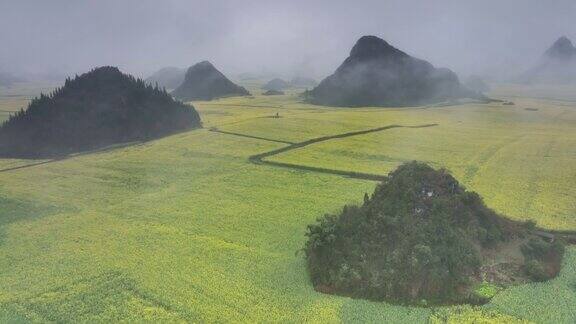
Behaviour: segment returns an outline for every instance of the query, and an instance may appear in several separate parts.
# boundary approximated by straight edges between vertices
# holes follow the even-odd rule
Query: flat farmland
[[[326,213],[336,212],[346,203],[361,203],[364,193],[373,192],[376,182],[295,168],[253,163],[250,157],[316,138],[363,131],[391,125],[410,126],[437,124],[428,128],[395,128],[321,141],[264,158],[289,164],[384,175],[401,162],[415,159],[450,169],[460,181],[483,196],[489,206],[515,219],[533,219],[540,227],[576,231],[575,184],[576,140],[576,104],[516,96],[505,88],[514,105],[490,104],[465,104],[441,107],[348,109],[303,105],[295,93],[276,97],[231,98],[195,103],[205,127],[161,139],[74,156],[60,160],[0,160],[0,322],[108,322],[112,321],[209,322],[389,322],[418,323],[448,318],[458,322],[468,321],[574,323],[576,315],[576,250],[569,246],[560,276],[548,282],[528,284],[506,289],[485,306],[428,308],[400,306],[323,294],[313,290],[302,251],[307,226]],[[0,110],[13,107],[0,100]]]

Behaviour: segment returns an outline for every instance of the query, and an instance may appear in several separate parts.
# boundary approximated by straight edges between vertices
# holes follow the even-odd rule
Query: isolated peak
[[[438,69],[428,62],[412,57],[376,36],[363,36],[356,42],[349,55],[337,69],[335,73],[326,78],[314,89],[305,94],[308,101],[315,104],[350,107],[369,106],[382,106],[386,107],[431,104],[445,101],[450,99],[467,98],[483,99],[484,98],[462,87],[455,73],[447,69]]]
[[[555,46],[563,46],[565,45],[573,47],[571,40],[567,37],[566,36],[562,36],[555,42]]]
[[[103,67],[99,67],[95,68],[89,72],[87,73],[90,74],[122,74],[122,73],[117,67],[111,66],[101,66]]]
[[[194,65],[193,67],[206,68],[210,68],[215,69],[214,65],[210,62],[206,60],[204,61],[202,61]]]
[[[368,59],[394,55],[407,56],[405,53],[397,49],[388,43],[384,40],[376,36],[369,35],[367,36],[362,36],[356,43],[352,49],[350,55],[351,57],[361,59]]]
[[[248,91],[232,82],[213,65],[208,61],[203,61],[194,65],[187,70],[183,83],[178,86],[171,94],[177,98],[185,101],[196,100],[210,100],[221,97],[250,95]]]
[[[554,42],[554,44],[546,51],[545,55],[550,58],[557,59],[571,59],[576,57],[576,49],[570,39],[565,36],[563,36]]]

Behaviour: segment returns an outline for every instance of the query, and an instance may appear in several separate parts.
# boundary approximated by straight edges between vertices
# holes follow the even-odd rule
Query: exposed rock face
[[[233,83],[219,71],[208,61],[203,61],[189,68],[186,73],[184,82],[178,88],[172,92],[173,96],[184,101],[197,100],[210,100],[221,97],[240,96],[251,95],[246,89]]]
[[[269,90],[273,90],[280,91],[290,87],[289,83],[279,78],[275,78],[266,83],[262,88],[262,89]]]
[[[418,105],[441,102],[452,99],[468,97],[477,99],[478,95],[464,88],[460,83],[456,74],[447,69],[437,68],[426,61],[415,58],[395,48],[380,38],[373,36],[364,36],[357,41],[349,56],[333,74],[325,79],[315,88],[306,94],[309,101],[316,104],[338,106],[397,106]]]
[[[56,90],[48,96],[44,95],[33,100],[26,110],[22,110],[9,118],[0,128],[0,156],[5,157],[32,158],[45,158],[66,155],[72,153],[94,149],[113,144],[157,138],[179,131],[201,126],[200,117],[193,107],[174,100],[168,93],[145,83],[144,81],[122,73],[116,67],[99,67],[74,79],[67,79],[64,86]]]
[[[561,37],[545,52],[536,66],[528,71],[520,77],[520,81],[528,83],[572,83],[576,82],[576,49],[570,40],[566,37]]]
[[[186,70],[181,68],[173,67],[166,67],[159,70],[146,79],[146,83],[147,82],[152,85],[158,84],[159,87],[169,89],[176,89],[184,80]]]

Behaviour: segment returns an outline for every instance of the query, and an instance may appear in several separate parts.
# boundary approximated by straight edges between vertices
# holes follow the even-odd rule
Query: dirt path
[[[426,125],[411,126],[391,125],[375,128],[364,130],[342,133],[334,135],[319,137],[307,140],[302,142],[294,143],[288,146],[278,149],[254,155],[249,158],[252,162],[256,161],[267,162],[262,160],[264,158],[282,153],[307,146],[314,144],[331,140],[367,134],[397,128],[422,128],[438,126],[438,124],[424,124]]]
[[[342,176],[350,178],[373,181],[381,181],[386,177],[383,175],[349,171],[309,166],[289,163],[271,161],[263,160],[265,158],[321,142],[355,136],[397,128],[425,128],[438,126],[438,124],[425,124],[414,126],[390,125],[381,127],[358,131],[344,133],[314,138],[301,142],[294,143],[238,133],[223,131],[213,128],[209,131],[225,134],[256,139],[289,144],[288,146],[262,153],[250,156],[249,161],[255,164],[286,168],[296,170],[305,171]],[[569,244],[576,244],[576,231],[557,231],[545,229],[537,229],[536,234],[549,239],[561,238]]]
[[[395,125],[391,125],[369,129],[319,137],[310,139],[302,142],[293,143],[289,142],[270,139],[249,135],[237,133],[222,131],[216,128],[209,129],[214,132],[232,135],[283,143],[290,145],[281,148],[258,154],[249,157],[249,161],[255,164],[262,165],[268,165],[278,167],[288,168],[296,170],[310,171],[319,173],[343,176],[350,178],[375,181],[380,181],[384,179],[384,175],[366,173],[316,167],[287,163],[270,161],[264,160],[265,158],[318,143],[332,140],[378,132],[396,128],[422,128],[438,126],[438,124],[424,124],[426,125],[409,126]]]
[[[248,138],[256,139],[273,142],[287,144],[296,144],[293,142],[272,139],[256,136],[244,134],[233,132],[223,131],[216,128],[211,128],[210,131],[219,133],[243,137]]]

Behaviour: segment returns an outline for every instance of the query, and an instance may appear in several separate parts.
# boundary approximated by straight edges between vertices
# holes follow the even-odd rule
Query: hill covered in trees
[[[545,51],[537,65],[525,73],[519,80],[526,83],[549,83],[553,84],[558,83],[576,83],[576,49],[568,37],[559,37],[549,49]]]
[[[172,92],[173,96],[184,101],[197,100],[212,100],[220,97],[243,96],[251,94],[244,88],[235,84],[219,71],[208,61],[203,61],[189,68],[186,73],[184,82],[178,88]]]
[[[360,38],[352,49],[350,55],[333,74],[322,80],[320,84],[312,90],[307,92],[305,96],[310,103],[323,105],[356,107],[361,106],[396,106],[419,105],[434,103],[460,98],[472,98],[479,99],[479,95],[463,87],[455,73],[447,69],[436,68],[429,62],[412,57],[375,36],[365,36]]]
[[[169,89],[176,89],[184,80],[186,70],[181,68],[173,67],[166,67],[159,70],[150,76],[144,81],[154,86],[157,84],[159,87]]]
[[[152,139],[183,130],[201,126],[200,117],[194,108],[174,100],[166,91],[147,85],[144,81],[122,73],[115,67],[106,66],[95,69],[87,73],[65,81],[65,85],[49,95],[42,95],[31,102],[26,110],[22,110],[9,118],[0,128],[0,156],[5,157],[38,158],[59,156],[81,151],[93,149],[117,143]]]
[[[479,284],[503,286],[536,280],[541,281],[553,277],[558,273],[563,251],[562,243],[548,243],[532,234],[530,225],[511,221],[502,217],[487,207],[476,193],[467,191],[445,170],[435,170],[423,163],[413,162],[402,165],[391,173],[375,190],[371,197],[366,195],[362,206],[346,206],[339,215],[328,215],[308,227],[308,239],[305,248],[309,271],[313,284],[318,291],[369,299],[405,303],[434,303],[483,302],[485,297],[474,292]]]

